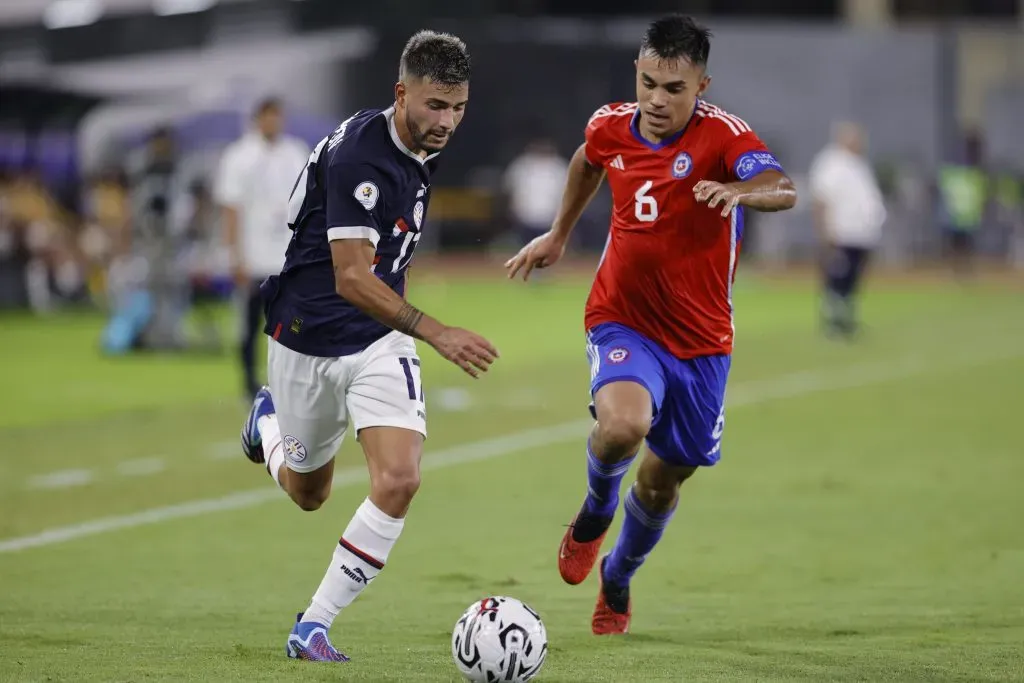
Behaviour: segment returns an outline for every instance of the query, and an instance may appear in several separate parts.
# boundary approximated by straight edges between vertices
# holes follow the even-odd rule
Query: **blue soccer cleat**
[[[336,662],[341,663],[350,661],[348,657],[333,647],[329,640],[326,627],[314,622],[301,622],[302,613],[298,613],[296,623],[287,640],[286,650],[288,658],[322,662]]]
[[[248,459],[255,463],[265,463],[265,456],[262,446],[262,439],[258,426],[258,418],[275,413],[275,409],[269,387],[264,385],[256,394],[248,417],[241,431],[241,442],[243,452]]]

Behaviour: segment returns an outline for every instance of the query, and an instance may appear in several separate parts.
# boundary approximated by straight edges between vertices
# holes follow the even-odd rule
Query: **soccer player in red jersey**
[[[588,488],[586,498],[560,544],[558,564],[563,579],[572,585],[584,581],[596,563],[602,541],[618,508],[620,483],[645,440],[648,447],[624,504],[626,521],[612,551],[601,559],[599,595],[591,623],[594,634],[626,633],[631,615],[629,581],[660,538],[677,504],[679,486],[698,469],[718,462],[724,425],[724,397],[734,338],[732,290],[744,225],[743,210],[780,211],[795,206],[795,189],[779,163],[746,122],[702,99],[711,79],[706,71],[711,33],[688,17],[676,15],[656,20],[646,31],[636,63],[637,102],[609,104],[598,109],[586,126],[585,141],[573,156],[560,210],[550,231],[534,240],[505,264],[511,277],[555,264],[563,255],[569,234],[606,175],[614,203],[609,238],[587,303],[585,318],[595,424],[587,445]]]

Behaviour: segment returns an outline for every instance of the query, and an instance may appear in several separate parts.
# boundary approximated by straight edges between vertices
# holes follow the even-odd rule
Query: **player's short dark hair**
[[[676,14],[660,18],[649,25],[641,44],[640,52],[667,61],[673,61],[684,58],[695,66],[706,66],[709,57],[711,30],[699,24],[692,17]]]
[[[283,108],[283,104],[280,98],[274,96],[270,96],[259,101],[255,107],[253,115],[256,118],[268,113],[273,113],[280,112]]]
[[[403,51],[400,64],[400,81],[409,78],[425,78],[441,85],[454,87],[469,82],[471,67],[469,54],[465,43],[455,35],[427,30],[421,30],[410,38]]]

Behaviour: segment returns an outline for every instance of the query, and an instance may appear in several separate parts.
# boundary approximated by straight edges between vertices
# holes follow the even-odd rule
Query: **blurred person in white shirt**
[[[548,232],[560,206],[563,188],[568,169],[568,162],[560,155],[552,142],[542,137],[530,142],[522,153],[506,169],[504,183],[509,202],[509,209],[519,241],[524,245],[536,237]]]
[[[225,242],[228,247],[232,273],[241,307],[241,331],[240,354],[247,397],[251,399],[261,387],[255,372],[255,349],[257,337],[262,326],[262,306],[259,285],[267,277],[280,272],[291,235],[287,222],[288,197],[308,159],[310,150],[302,140],[284,134],[284,113],[282,103],[273,97],[259,103],[254,113],[254,126],[248,133],[227,148],[222,158],[215,185],[215,199],[221,208]]]
[[[833,140],[814,158],[809,175],[816,231],[823,244],[824,294],[822,313],[826,332],[848,337],[855,333],[858,325],[855,302],[864,271],[871,254],[880,241],[886,214],[883,196],[874,173],[864,155],[867,134],[858,124],[840,121],[833,128]]]

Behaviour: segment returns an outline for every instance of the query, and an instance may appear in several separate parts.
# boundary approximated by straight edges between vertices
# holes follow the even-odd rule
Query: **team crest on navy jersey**
[[[684,179],[691,173],[693,164],[692,159],[689,154],[685,152],[680,152],[675,158],[673,162],[671,172],[673,177],[677,179]]]

